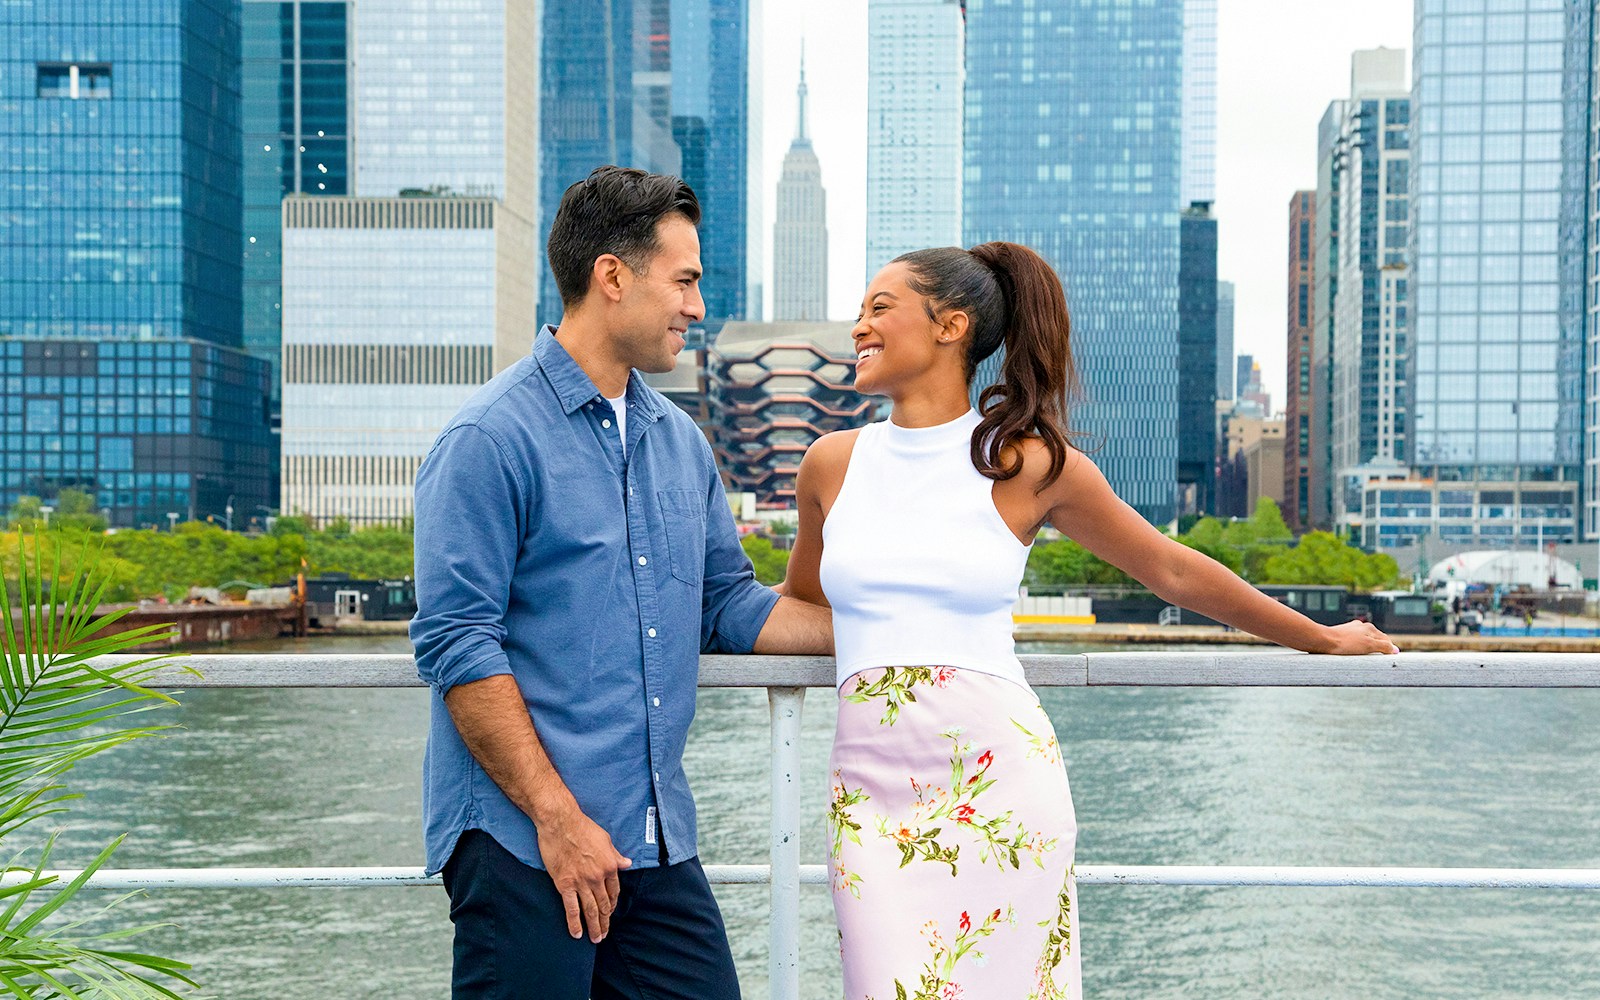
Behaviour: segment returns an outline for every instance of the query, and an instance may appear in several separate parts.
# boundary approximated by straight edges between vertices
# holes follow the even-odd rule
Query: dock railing
[[[1228,649],[1216,652],[1153,651],[1022,656],[1028,680],[1035,687],[1301,687],[1600,688],[1600,655],[1561,653],[1413,653],[1394,656],[1339,657]],[[795,1000],[799,995],[799,890],[802,883],[826,883],[825,865],[802,864],[799,856],[800,804],[799,741],[805,690],[834,686],[834,662],[828,657],[739,656],[702,656],[699,685],[712,688],[766,688],[771,712],[771,816],[769,864],[707,865],[708,878],[716,884],[770,884],[770,994],[773,1000]],[[1092,862],[1075,866],[1079,885],[1262,886],[1600,889],[1600,869],[1233,866],[1134,866]],[[404,654],[208,654],[186,656],[156,676],[154,686],[176,690],[211,688],[420,688],[412,657]],[[389,887],[439,884],[420,868],[195,868],[99,870],[87,885],[108,890],[267,887]],[[9,873],[0,886],[29,876]],[[78,873],[58,871],[62,884]]]

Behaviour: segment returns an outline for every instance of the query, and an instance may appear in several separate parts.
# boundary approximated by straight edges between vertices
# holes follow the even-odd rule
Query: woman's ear
[[[968,332],[969,324],[969,315],[963,310],[951,310],[945,317],[937,339],[942,343],[955,343],[964,340]]]

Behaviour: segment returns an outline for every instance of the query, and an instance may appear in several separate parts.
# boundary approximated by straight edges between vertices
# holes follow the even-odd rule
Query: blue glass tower
[[[541,248],[565,189],[602,164],[616,164],[683,176],[700,197],[703,213],[700,231],[708,328],[713,334],[727,318],[743,318],[747,311],[748,0],[573,0],[544,5],[541,63],[540,238]],[[547,268],[542,269],[539,322],[559,321],[562,305]]]
[[[1178,344],[1184,18],[1184,0],[1147,0],[1136,5],[1083,4],[1077,0],[1040,0],[1030,5],[968,0],[967,15],[964,241],[969,245],[990,240],[1021,241],[1042,253],[1062,275],[1073,320],[1075,351],[1089,400],[1071,416],[1076,428],[1089,434],[1095,457],[1118,493],[1151,522],[1166,523],[1174,518],[1178,451]],[[978,376],[993,379],[998,363],[993,359]]]
[[[241,13],[243,71],[242,75],[243,197],[244,202],[243,347],[272,366],[275,423],[281,395],[280,365],[282,312],[281,201],[286,194],[341,195],[348,193],[351,162],[349,52],[350,11],[347,0],[244,0]]]
[[[0,144],[8,178],[0,193],[0,353],[3,362],[3,430],[0,434],[0,507],[27,493],[48,498],[68,486],[94,493],[114,524],[165,524],[169,514],[222,517],[229,497],[242,511],[269,502],[271,453],[266,415],[267,367],[241,351],[239,8],[238,0],[21,0],[5,7],[6,42],[0,54]]]

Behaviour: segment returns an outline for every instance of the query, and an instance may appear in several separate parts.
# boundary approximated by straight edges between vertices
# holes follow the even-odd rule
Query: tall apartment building
[[[1217,373],[1216,396],[1217,400],[1232,400],[1235,394],[1234,380],[1235,286],[1233,282],[1218,280],[1216,294],[1217,301],[1216,368]]]
[[[1186,149],[1201,153],[1196,141],[1185,142],[1184,93],[1200,94],[1199,63],[1186,60],[1186,2],[1158,0],[1115,11],[1070,0],[1038,0],[1031,4],[968,3],[964,143],[964,244],[1000,239],[1023,242],[1039,250],[1061,274],[1074,320],[1075,349],[1089,400],[1072,414],[1075,425],[1099,445],[1095,458],[1118,493],[1152,523],[1169,523],[1176,516],[1179,421],[1178,367],[1180,227]],[[978,389],[998,376],[999,357],[980,366]]]
[[[1582,351],[1588,319],[1586,268],[1595,255],[1588,200],[1596,184],[1590,116],[1594,101],[1593,4],[1540,0],[1501,0],[1489,11],[1463,11],[1440,0],[1418,0],[1415,35],[1412,265],[1415,277],[1415,420],[1410,462],[1417,478],[1412,485],[1372,484],[1365,500],[1376,512],[1375,543],[1387,545],[1427,536],[1462,545],[1505,547],[1571,542],[1578,539],[1584,396]]]
[[[774,272],[773,277],[774,319],[778,321],[826,321],[828,264],[825,191],[822,184],[820,164],[808,136],[806,97],[803,56],[797,93],[798,113],[796,134],[784,159],[777,191],[776,219],[774,229]]]
[[[538,245],[542,247],[565,189],[598,166],[612,164],[683,176],[701,200],[702,290],[707,309],[704,329],[712,338],[725,320],[746,318],[759,309],[760,235],[751,241],[762,193],[750,165],[759,162],[759,131],[751,100],[750,15],[748,0],[547,0],[540,4],[536,89],[540,103]],[[562,308],[553,278],[540,262],[539,323],[559,323]]]
[[[1180,225],[1179,343],[1178,400],[1178,476],[1180,513],[1211,513],[1214,508],[1218,446],[1216,411],[1218,308],[1217,253],[1218,225],[1210,210],[1210,202],[1194,202],[1183,212]]]
[[[449,417],[481,383],[528,351],[533,336],[539,255],[534,237],[538,192],[537,26],[534,0],[465,0],[445,8],[426,0],[359,0],[355,7],[355,192],[349,197],[292,196],[283,202],[283,510],[323,520],[344,517],[355,523],[393,522],[409,516],[415,470]]]
[[[1315,283],[1314,243],[1316,191],[1297,191],[1290,199],[1288,225],[1286,402],[1285,407],[1283,515],[1291,529],[1298,532],[1311,529],[1311,420],[1313,404],[1312,367],[1313,294]]]
[[[1343,155],[1341,139],[1347,101],[1341,99],[1331,102],[1319,122],[1317,136],[1317,188],[1312,217],[1311,369],[1311,387],[1308,399],[1302,401],[1302,409],[1309,409],[1308,527],[1324,531],[1333,527],[1333,493],[1335,486],[1331,451],[1332,348],[1334,336],[1334,305],[1339,289],[1340,224],[1345,173],[1340,167]]]
[[[1391,474],[1404,465],[1408,441],[1409,283],[1407,245],[1410,229],[1410,96],[1405,85],[1405,51],[1381,48],[1353,54],[1350,97],[1342,106],[1334,170],[1340,173],[1338,256],[1331,263],[1339,272],[1332,300],[1332,337],[1329,346],[1329,440],[1334,525],[1343,531],[1358,530],[1363,522],[1362,489],[1368,477]]]
[[[964,63],[964,12],[961,0],[868,0],[867,213],[866,281],[897,255],[922,248],[958,245],[962,237],[962,150]]]
[[[0,509],[29,494],[50,500],[66,487],[89,492],[113,526],[164,526],[175,518],[224,517],[228,505],[249,512],[271,501],[270,368],[242,350],[241,309],[239,5],[221,0],[148,0],[136,18],[109,0],[11,4],[0,59],[0,143],[14,166],[0,192],[0,275]]]

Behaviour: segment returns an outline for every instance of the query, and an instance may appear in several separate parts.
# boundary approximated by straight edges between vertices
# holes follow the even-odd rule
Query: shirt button
[[[653,700],[653,704],[656,708],[660,706],[661,702],[659,697],[655,697]]]
[[[653,778],[658,784],[660,780],[659,772],[653,772]]]
[[[611,425],[611,421],[608,419],[602,419],[602,426],[605,428],[609,428]]]
[[[645,556],[640,556],[637,561],[640,566],[644,566],[647,565],[647,560]]]
[[[655,628],[649,628],[647,631],[647,635],[652,638],[656,637],[657,633]]]

